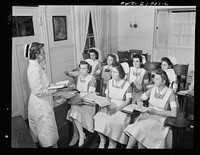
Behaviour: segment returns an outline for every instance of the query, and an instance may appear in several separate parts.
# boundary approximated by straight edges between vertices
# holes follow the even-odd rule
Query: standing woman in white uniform
[[[129,137],[129,141],[126,148],[132,148],[138,141],[138,148],[171,148],[172,146],[171,142],[172,138],[172,132],[170,132],[169,127],[165,127],[164,124],[165,119],[169,116],[172,117],[176,117],[177,113],[177,103],[175,98],[175,94],[173,93],[172,89],[168,87],[169,83],[169,81],[166,73],[162,70],[158,70],[155,75],[154,80],[155,86],[147,90],[138,100],[138,104],[143,105],[142,101],[149,99],[149,111],[142,113],[137,117],[135,122],[132,124],[128,125],[124,131]]]
[[[133,94],[132,103],[135,104],[136,100],[143,94],[144,90],[144,84],[148,82],[149,81],[148,79],[148,75],[147,71],[143,68],[141,68],[142,62],[142,56],[138,54],[134,54],[136,55],[133,55],[133,66],[129,68],[128,80],[131,84],[132,82],[133,88]]]
[[[100,141],[99,148],[105,148],[106,136],[109,138],[109,144],[108,148],[116,148],[117,142],[118,142],[122,144],[127,144],[128,140],[128,137],[123,132],[126,126],[129,124],[130,120],[130,115],[127,114],[120,111],[127,105],[131,103],[130,102],[132,97],[132,90],[129,82],[125,80],[124,81],[125,73],[120,63],[117,63],[113,65],[112,70],[112,79],[108,81],[107,87],[105,91],[107,97],[111,104],[109,106],[101,108],[100,109],[94,117],[95,131],[97,131],[100,137]]]
[[[53,101],[52,94],[56,92],[58,90],[48,90],[47,88],[49,87],[50,83],[46,73],[45,72],[40,65],[41,61],[45,61],[45,52],[43,48],[44,44],[42,43],[34,42],[31,44],[27,44],[25,47],[25,57],[29,58],[29,65],[27,71],[28,80],[31,91],[28,107],[28,116],[30,131],[33,138],[35,142],[39,142],[39,145],[41,145],[41,147],[52,147],[57,148],[57,142],[59,138],[55,117],[53,109],[54,104]]]

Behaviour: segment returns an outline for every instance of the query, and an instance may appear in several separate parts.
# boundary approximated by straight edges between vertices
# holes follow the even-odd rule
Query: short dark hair
[[[113,63],[112,64],[116,63],[117,61],[116,55],[112,54],[107,54],[106,58],[106,62],[109,56],[113,58]]]
[[[139,58],[140,62],[142,62],[142,56],[138,54],[134,54],[132,60],[135,58]]]
[[[81,65],[87,65],[88,71],[88,73],[91,73],[92,71],[92,66],[87,62],[83,60],[81,62],[80,60],[79,69]]]
[[[41,53],[40,49],[44,47],[44,44],[42,43],[36,42],[34,42],[30,44],[30,58],[31,60],[35,60],[37,58],[37,54],[40,54]]]
[[[170,59],[166,57],[162,57],[161,60],[161,65],[164,60],[171,68],[174,68],[174,66]]]
[[[126,74],[125,73],[125,72],[122,66],[119,62],[114,63],[112,66],[115,67],[116,67],[116,68],[119,72],[119,77],[122,79],[124,79]]]
[[[165,80],[165,86],[169,87],[170,81],[169,81],[167,73],[163,70],[162,69],[158,69],[154,72],[159,75],[160,75],[163,80]]]
[[[99,53],[93,48],[89,49],[89,53],[88,51],[89,55],[89,59],[90,57],[90,53],[95,53],[96,57],[96,59],[99,59]]]

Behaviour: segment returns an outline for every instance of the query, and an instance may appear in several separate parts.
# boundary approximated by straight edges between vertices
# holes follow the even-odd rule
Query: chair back
[[[178,64],[174,65],[174,70],[177,76],[178,86],[178,90],[176,91],[185,90],[187,78],[188,72],[189,64]]]
[[[155,71],[156,70],[160,68],[160,62],[146,62],[144,68],[146,70],[149,72]]]
[[[193,95],[187,94],[185,97],[184,103],[183,106],[183,110],[186,118],[189,120],[193,121],[194,119],[194,96]]]
[[[117,53],[119,58],[119,62],[124,62],[122,61],[130,60],[131,56],[131,54],[127,51],[118,51]]]
[[[130,49],[129,52],[131,55],[130,59],[132,60],[133,59],[133,55],[136,54],[142,55],[140,54],[142,54],[142,50],[136,49]]]
[[[96,81],[97,83],[95,92],[99,95],[102,96],[103,94],[102,89],[103,91],[103,78],[98,77],[97,79],[96,77]]]
[[[153,76],[152,72],[153,72],[160,68],[160,62],[146,62],[144,66],[144,69],[148,72],[149,80],[150,81],[152,81]]]

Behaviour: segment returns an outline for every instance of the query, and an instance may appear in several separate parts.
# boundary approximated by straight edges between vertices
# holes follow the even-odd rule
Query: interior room
[[[30,119],[29,108],[30,96],[33,92],[30,86],[30,81],[27,75],[30,59],[24,56],[26,52],[31,49],[26,47],[34,42],[44,43],[45,60],[40,64],[48,77],[50,83],[57,83],[61,81],[65,81],[72,82],[76,76],[68,73],[80,71],[80,62],[90,58],[89,50],[92,48],[98,49],[98,59],[102,66],[106,63],[108,54],[114,54],[120,63],[126,63],[128,67],[127,71],[123,68],[125,73],[129,73],[129,69],[133,64],[134,55],[139,54],[142,58],[142,62],[145,70],[149,70],[148,75],[152,75],[153,70],[161,66],[161,58],[167,57],[172,61],[177,78],[178,83],[177,85],[178,89],[175,95],[177,100],[181,106],[183,113],[182,117],[179,121],[178,116],[173,121],[178,122],[178,126],[169,125],[168,127],[173,135],[171,139],[172,143],[171,149],[181,148],[182,149],[193,149],[193,137],[194,87],[192,95],[187,91],[190,85],[194,82],[195,62],[195,41],[196,19],[196,6],[120,6],[116,5],[112,6],[74,5],[40,5],[36,6],[12,6],[12,101],[11,105],[12,111],[12,131],[11,148],[41,148],[42,146],[34,140],[30,131]],[[71,106],[69,103],[70,98],[62,98],[57,99],[54,95],[53,100],[54,103],[53,107],[58,133],[57,148],[79,148],[80,141],[73,146],[68,146],[72,138],[74,129],[72,122],[66,118]],[[91,133],[83,127],[84,132],[87,140],[84,141],[83,148],[93,148],[98,149],[101,141],[99,136],[96,131]],[[96,86],[97,94],[105,98],[104,93],[107,88],[101,80]],[[122,144],[117,142],[116,148],[126,149],[127,144]],[[105,149],[109,149],[108,137],[105,143]],[[138,149],[140,143],[138,142],[132,149]],[[184,71],[180,66],[187,67]],[[183,120],[185,124],[179,124]],[[96,108],[97,113],[100,108]],[[135,117],[131,114],[131,118]]]

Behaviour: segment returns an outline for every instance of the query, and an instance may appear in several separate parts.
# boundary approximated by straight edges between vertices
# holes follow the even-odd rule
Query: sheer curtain
[[[101,49],[102,44],[103,28],[104,30],[103,24],[104,20],[102,14],[102,10],[103,8],[98,6],[95,6],[91,7],[91,14],[92,20],[93,30],[95,41],[96,48],[100,50],[99,57],[99,58],[101,61],[103,56],[102,51],[102,47]]]
[[[170,23],[171,27],[170,44],[181,45],[194,45],[195,35],[195,22],[196,12],[172,12],[171,15],[171,19]]]
[[[168,43],[169,26],[169,15],[167,10],[160,10],[158,11],[157,24],[157,34],[156,45],[161,45],[166,47]]]
[[[77,60],[77,65],[83,59],[82,54],[83,53],[86,41],[87,34],[88,32],[89,18],[90,10],[88,6],[74,6],[74,14],[75,32],[75,48]]]

